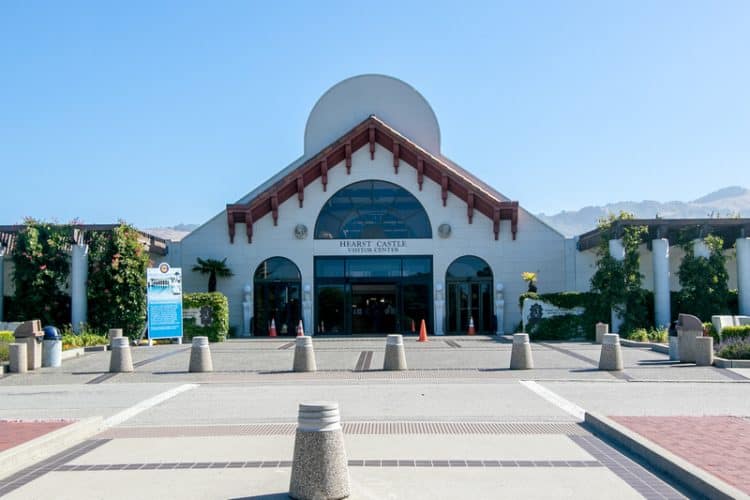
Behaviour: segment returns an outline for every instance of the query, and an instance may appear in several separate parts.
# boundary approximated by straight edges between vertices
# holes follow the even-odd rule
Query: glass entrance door
[[[479,332],[492,332],[492,326],[491,282],[456,282],[448,284],[448,333],[454,333],[465,334],[468,330],[470,318],[474,320],[475,330]]]
[[[352,333],[356,334],[367,333],[393,333],[397,331],[398,301],[397,285],[392,283],[384,284],[368,283],[366,284],[355,284],[351,285],[352,307]]]
[[[428,332],[432,330],[432,261],[430,256],[406,256],[402,257],[315,257],[315,309],[316,332],[323,334],[349,333],[354,334],[373,334],[410,333],[418,331],[420,323],[424,318]]]

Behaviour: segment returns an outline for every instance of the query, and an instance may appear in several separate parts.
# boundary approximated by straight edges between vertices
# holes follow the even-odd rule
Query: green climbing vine
[[[614,235],[615,222],[622,220],[630,220],[635,217],[631,214],[622,212],[617,216],[612,215],[599,221],[599,228],[601,232],[601,238],[597,254],[597,269],[591,280],[591,291],[596,293],[598,297],[596,307],[598,314],[605,317],[600,319],[609,322],[606,311],[613,309],[624,319],[619,333],[626,334],[635,329],[650,326],[648,300],[648,294],[641,286],[643,277],[640,272],[640,264],[639,247],[648,231],[646,226],[627,225],[622,227],[622,234]],[[609,249],[609,240],[620,236],[625,252],[624,260],[617,260],[611,255]]]
[[[111,231],[93,232],[90,237],[88,296],[88,321],[92,328],[99,331],[104,331],[110,328],[122,328],[125,334],[132,337],[138,335],[144,326],[146,317],[146,270],[149,264],[148,254],[139,240],[139,234],[136,229],[129,225],[122,223]]]
[[[72,240],[72,225],[61,225],[38,221],[28,217],[24,222],[24,227],[17,233],[15,246],[12,256],[14,266],[13,277],[15,288],[13,316],[20,319],[37,318],[44,324],[62,324],[70,322],[70,299],[67,291],[70,268],[69,248]]]
[[[702,239],[710,251],[708,258],[695,255],[694,246],[692,241],[683,242],[682,247],[686,252],[678,271],[681,290],[678,295],[679,304],[682,312],[693,314],[703,321],[710,321],[712,315],[729,313],[728,303],[730,294],[728,288],[728,273],[726,269],[726,258],[723,252],[723,239],[717,236],[710,235]]]

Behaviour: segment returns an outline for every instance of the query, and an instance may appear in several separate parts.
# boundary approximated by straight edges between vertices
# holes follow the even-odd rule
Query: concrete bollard
[[[109,373],[131,372],[134,371],[133,367],[132,356],[128,337],[113,338],[113,343],[111,349]]]
[[[599,364],[599,370],[610,371],[619,371],[623,370],[623,363],[620,343],[618,334],[603,334],[602,345]]]
[[[691,363],[696,361],[696,339],[703,335],[701,331],[683,330],[678,330],[678,349],[679,361],[682,363]]]
[[[123,337],[123,330],[118,328],[108,329],[109,347],[111,348],[113,344],[113,339]]]
[[[9,344],[9,358],[10,364],[9,368],[11,373],[26,373],[28,370],[28,365],[27,344],[25,343],[13,343]]]
[[[517,333],[513,335],[513,340],[510,364],[510,370],[520,370],[533,369],[534,366],[533,361],[531,348],[528,334],[522,333]]]
[[[350,493],[348,465],[340,419],[338,403],[334,402],[299,403],[298,427],[296,431],[294,451],[289,493],[290,498],[300,500],[328,500],[347,498]]]
[[[212,359],[209,344],[208,337],[204,336],[197,336],[192,338],[192,345],[189,366],[189,372],[212,372],[213,370]]]
[[[308,336],[300,336],[296,338],[296,342],[294,354],[293,367],[293,372],[315,372],[317,368],[312,338]]]
[[[695,355],[695,362],[697,366],[709,366],[713,364],[713,338],[709,336],[695,337],[694,351]]]
[[[609,324],[600,322],[595,325],[595,342],[598,344],[602,344],[603,336],[609,333]]]
[[[391,334],[387,336],[386,346],[383,369],[387,371],[402,370],[408,370],[407,365],[402,335],[398,334]]]

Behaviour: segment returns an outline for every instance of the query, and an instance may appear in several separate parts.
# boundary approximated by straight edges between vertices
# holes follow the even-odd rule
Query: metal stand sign
[[[181,341],[183,335],[182,326],[182,275],[181,268],[172,268],[166,263],[161,263],[158,268],[147,268],[148,336],[150,340],[175,338]]]

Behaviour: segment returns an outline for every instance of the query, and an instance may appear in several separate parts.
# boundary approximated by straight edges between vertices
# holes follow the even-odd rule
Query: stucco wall
[[[234,325],[241,324],[242,288],[251,283],[255,269],[263,260],[275,256],[285,257],[296,263],[301,272],[303,285],[313,285],[313,264],[315,255],[338,255],[330,252],[332,240],[314,240],[313,235],[318,213],[326,201],[341,188],[360,180],[378,179],[398,184],[412,193],[424,206],[429,216],[433,232],[433,240],[409,240],[408,248],[400,254],[433,254],[434,285],[444,282],[447,268],[453,260],[464,255],[475,255],[487,261],[493,269],[495,284],[502,283],[505,288],[505,330],[510,331],[521,318],[516,302],[526,286],[519,276],[524,271],[538,272],[540,293],[565,290],[565,238],[523,210],[519,212],[517,240],[513,241],[509,221],[502,221],[499,240],[495,242],[491,219],[475,211],[472,225],[468,223],[465,202],[449,194],[446,207],[442,207],[441,186],[425,178],[422,192],[418,188],[416,170],[402,161],[398,175],[394,172],[391,153],[378,145],[374,160],[370,159],[368,147],[361,148],[353,154],[351,174],[347,175],[343,163],[329,169],[327,192],[319,179],[304,189],[304,207],[300,208],[296,196],[279,205],[278,226],[273,226],[273,220],[270,214],[255,222],[253,229],[253,244],[247,244],[244,224],[237,224],[234,244],[229,243],[226,213],[221,213],[182,240],[180,247],[181,265],[185,270],[184,287],[186,291],[203,291],[206,287],[207,278],[188,271],[198,257],[222,259],[226,257],[228,265],[236,275],[231,278],[218,280],[218,290],[227,295],[230,303],[230,322]],[[451,224],[453,234],[447,239],[438,238],[437,229],[441,223]],[[307,225],[309,233],[307,239],[299,240],[294,237],[294,227],[298,224]]]

